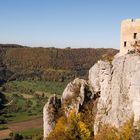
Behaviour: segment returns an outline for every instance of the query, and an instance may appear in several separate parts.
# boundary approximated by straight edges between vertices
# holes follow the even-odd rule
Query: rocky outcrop
[[[58,98],[54,95],[51,97],[50,97],[48,101],[45,105],[43,109],[43,120],[44,124],[43,122],[44,126],[43,125],[44,129],[44,138],[46,138],[53,129],[54,129],[57,117],[58,117],[58,115],[59,111],[58,113],[61,104],[59,99],[56,99]]]
[[[76,112],[78,112],[81,105],[82,106],[85,99],[85,91],[88,86],[87,81],[82,79],[76,78],[74,81],[70,82],[64,90],[64,92],[63,92],[61,100],[63,105],[64,105],[65,109],[65,114],[68,115],[70,111],[70,110],[75,109],[76,109]]]
[[[110,94],[107,93],[111,90],[110,89],[111,77],[112,69],[111,69],[112,67],[109,62],[100,61],[94,65],[89,71],[89,84],[90,84],[92,88],[92,91],[95,95],[98,91],[100,93],[100,97],[97,104],[97,110],[98,118],[96,117],[95,123],[97,123],[97,125],[95,125],[95,126],[96,131],[99,125],[98,122],[99,124],[102,116],[103,118],[103,114],[104,116],[108,111],[108,110],[110,103]],[[97,121],[98,119],[99,121],[99,122]]]
[[[55,123],[58,117],[55,117],[58,115],[58,111],[60,113],[63,109],[63,115],[68,116],[69,114],[73,109],[77,111],[75,112],[78,113],[82,107],[83,109],[84,107],[84,105],[93,98],[94,100],[95,96],[92,96],[92,94],[90,90],[90,88],[87,81],[82,79],[76,78],[76,79],[68,84],[65,89],[62,95],[61,102],[61,109],[60,107],[60,103],[58,108],[58,98],[57,100],[56,96],[50,97],[49,101],[47,103],[44,107],[43,113],[44,123],[44,137],[47,137],[52,130],[54,129]]]
[[[114,58],[113,62],[111,64],[110,62],[98,61],[89,71],[89,80],[87,81],[78,78],[68,84],[63,93],[61,100],[61,106],[66,105],[64,109],[66,115],[68,115],[70,110],[74,108],[79,112],[86,105],[88,105],[88,102],[93,102],[93,107],[92,107],[94,115],[94,130],[95,134],[97,133],[99,129],[102,124],[109,124],[118,128],[124,124],[127,121],[133,117],[134,117],[134,124],[135,126],[140,118],[140,81],[140,55],[132,54],[128,54],[123,56]],[[48,126],[47,131],[51,131],[54,126],[50,129]]]
[[[101,124],[109,124],[113,126],[119,127],[125,122],[131,118],[134,117],[134,123],[135,123],[139,120],[140,114],[140,81],[140,56],[138,55],[133,54],[115,58],[112,63],[113,64],[110,64],[106,62],[99,62],[90,69],[89,74],[89,80],[92,87],[95,92],[100,91],[100,97],[97,104],[97,112],[95,121],[94,125],[94,129],[95,133],[97,132],[100,125]]]

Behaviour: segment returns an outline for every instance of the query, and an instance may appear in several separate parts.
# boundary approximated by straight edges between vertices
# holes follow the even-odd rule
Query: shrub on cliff
[[[58,119],[55,127],[53,131],[51,132],[46,140],[92,140],[90,139],[97,140],[140,140],[140,127],[136,129],[133,126],[133,118],[132,118],[124,123],[123,126],[118,129],[117,128],[106,124],[106,125],[101,126],[99,131],[94,137],[93,135],[93,131],[91,123],[91,120],[87,119],[89,118],[91,114],[81,113],[76,113],[73,109],[70,113],[68,118],[63,116]]]
[[[47,139],[48,140],[61,140],[59,139],[64,140],[86,140],[90,138],[91,138],[92,132],[90,128],[86,122],[84,121],[82,115],[84,115],[80,113],[76,114],[76,113],[73,109],[70,113],[69,117],[68,118],[64,117],[59,118],[56,124],[55,128],[49,135]]]
[[[130,139],[135,140],[139,140],[137,139],[133,139],[133,137],[137,134],[134,134],[133,122],[133,118],[129,120],[124,123],[123,126],[118,129],[109,125],[105,125],[101,126],[100,130],[94,138],[94,140],[132,140]]]
[[[118,131],[115,127],[112,127],[108,125],[106,125],[102,126],[102,127],[98,133],[94,138],[94,140],[120,140],[120,137]]]

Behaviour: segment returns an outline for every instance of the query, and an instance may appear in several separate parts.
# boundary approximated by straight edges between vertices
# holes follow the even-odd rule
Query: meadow
[[[23,130],[17,130],[14,128],[18,127],[20,129],[20,125],[17,124],[19,123],[19,124],[23,122],[29,121],[36,120],[42,121],[43,106],[44,106],[48,99],[51,95],[56,94],[59,98],[63,92],[64,89],[69,81],[60,82],[50,81],[29,81],[25,80],[27,81],[10,81],[6,83],[2,86],[0,87],[1,93],[5,96],[5,100],[4,107],[1,111],[0,120],[0,130],[9,129],[9,128],[14,130],[14,132],[22,134],[23,136],[30,137],[28,138],[33,137],[33,133],[35,135],[42,133],[42,126],[41,128],[39,124],[36,128],[32,129],[28,128]],[[18,126],[15,127],[11,126],[16,123],[17,125]],[[21,126],[21,127],[24,126],[24,123]]]

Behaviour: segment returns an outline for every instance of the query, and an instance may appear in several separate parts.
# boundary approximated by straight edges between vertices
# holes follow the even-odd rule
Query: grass
[[[0,131],[3,130],[8,129],[7,125],[5,124],[0,124]]]
[[[19,112],[15,113],[9,113],[9,115],[13,116],[8,118],[7,117],[8,122],[12,123],[16,122],[20,122],[28,120],[31,120],[35,118],[42,117],[42,114],[38,114],[37,116],[37,114],[33,115],[28,115],[28,113],[26,112]]]
[[[25,104],[25,100],[23,99],[17,99],[16,101],[18,106],[24,106]]]
[[[43,128],[32,128],[34,129],[29,129],[22,131],[17,132],[24,136],[32,136],[37,135],[41,133],[43,133]]]
[[[0,116],[1,121],[2,120],[4,120],[8,123],[13,123],[26,121],[34,119],[40,117],[42,117],[43,110],[43,106],[44,106],[48,99],[51,95],[55,94],[59,97],[60,97],[62,93],[68,82],[69,81],[61,82],[57,82],[47,81],[49,82],[41,81],[10,81],[5,84],[2,89],[4,89],[2,92],[5,96],[8,101],[8,102],[4,104],[7,105],[3,110],[4,113]],[[23,131],[19,132],[16,132],[22,134],[25,138],[26,136],[33,137],[38,135],[42,135],[43,129],[41,128],[36,128],[32,129],[27,129]],[[0,130],[5,129],[7,128],[7,124],[0,124]],[[45,96],[41,96],[41,94],[36,94],[38,93],[44,93]]]
[[[18,122],[26,120],[30,120],[31,118],[35,118],[41,116],[42,116],[43,107],[51,95],[56,94],[59,96],[61,95],[68,82],[68,81],[63,82],[43,81],[12,81],[5,84],[4,87],[5,90],[3,92],[4,94],[8,100],[8,102],[11,102],[12,100],[12,103],[4,108],[6,114],[3,115],[7,121],[8,122]],[[47,95],[43,97],[39,95],[36,95],[36,93],[40,93],[42,92]],[[5,117],[7,115],[11,117]],[[27,98],[28,97],[33,97],[31,98]],[[26,94],[26,98],[25,97]]]
[[[29,94],[36,92],[36,91],[40,91],[48,93],[48,97],[50,94],[54,94],[61,95],[68,82],[69,81],[62,82],[46,81],[48,82],[44,81],[10,81],[12,82],[8,82],[5,86],[6,90],[10,92],[14,92],[18,93],[16,92],[25,93],[31,93]]]

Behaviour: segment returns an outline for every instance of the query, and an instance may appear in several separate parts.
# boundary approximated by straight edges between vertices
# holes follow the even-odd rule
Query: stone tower
[[[120,46],[120,55],[123,55],[128,53],[128,51],[135,50],[139,48],[140,48],[140,19],[134,19],[136,20],[130,19],[125,19],[127,20],[123,20],[121,26],[121,31]]]

